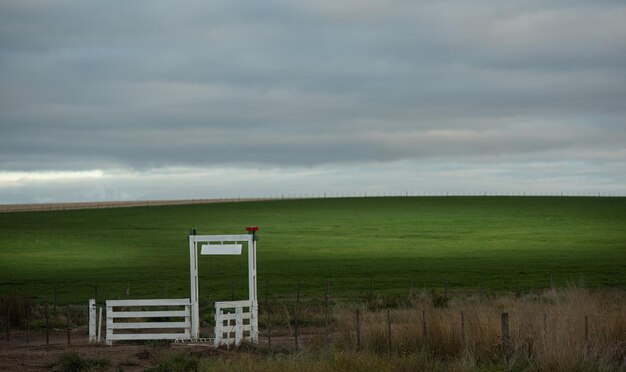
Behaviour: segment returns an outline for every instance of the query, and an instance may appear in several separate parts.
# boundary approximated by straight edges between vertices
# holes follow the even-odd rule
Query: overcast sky
[[[176,1],[0,0],[0,203],[12,203],[259,196],[322,193],[581,193],[626,194],[626,3],[622,1],[495,1],[329,0],[305,1]]]

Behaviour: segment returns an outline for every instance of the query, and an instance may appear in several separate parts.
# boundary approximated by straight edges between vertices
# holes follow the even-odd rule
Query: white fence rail
[[[222,345],[229,345],[234,344],[238,347],[243,340],[253,342],[252,323],[252,315],[251,301],[247,300],[239,301],[215,302],[215,335],[214,344],[216,348]]]
[[[106,300],[106,312],[107,326],[106,341],[108,345],[112,345],[113,341],[128,340],[183,340],[191,338],[190,299],[152,299],[148,300]],[[156,321],[146,321],[154,318],[176,318],[176,320],[169,319]],[[157,308],[154,310],[145,311],[145,308]]]

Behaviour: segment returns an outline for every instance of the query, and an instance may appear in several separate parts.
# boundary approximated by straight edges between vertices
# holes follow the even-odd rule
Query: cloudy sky
[[[230,1],[0,0],[0,203],[11,203],[260,196],[326,193],[561,193],[626,194],[626,4],[622,1],[532,0],[420,1],[404,0]]]

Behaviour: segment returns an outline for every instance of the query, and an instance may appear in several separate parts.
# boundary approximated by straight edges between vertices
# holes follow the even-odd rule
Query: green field
[[[549,286],[551,278],[559,287],[583,274],[587,285],[605,287],[620,285],[626,266],[626,198],[536,197],[389,197],[329,199],[287,200],[178,206],[161,206],[63,211],[0,213],[0,293],[14,292],[43,301],[51,301],[56,287],[59,301],[83,302],[93,296],[97,284],[99,300],[124,297],[129,284],[132,298],[188,297],[189,269],[187,234],[190,227],[197,227],[199,234],[240,234],[248,224],[261,226],[258,247],[259,293],[263,295],[267,279],[273,296],[295,296],[296,282],[301,279],[304,296],[321,296],[326,279],[330,280],[331,296],[335,298],[358,298],[369,292],[371,282],[375,292],[406,292],[411,280],[417,288],[442,287],[446,279],[451,290],[473,289],[482,286],[496,290],[527,290]],[[238,256],[209,256],[199,258],[201,295],[211,301],[230,299],[233,282],[238,299],[246,295],[246,255]]]

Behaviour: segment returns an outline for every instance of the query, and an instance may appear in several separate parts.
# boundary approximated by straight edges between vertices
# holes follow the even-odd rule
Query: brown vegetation
[[[268,346],[266,318],[268,314],[262,310],[259,348],[245,345],[238,349],[214,350],[210,345],[157,343],[133,346],[121,344],[111,347],[87,345],[84,326],[72,335],[72,345],[68,347],[60,329],[54,332],[46,352],[51,354],[43,358],[49,366],[72,362],[78,365],[94,366],[94,359],[105,369],[136,370],[152,367],[156,370],[293,371],[304,369],[314,371],[376,371],[455,370],[604,371],[626,370],[626,321],[623,290],[591,290],[581,287],[571,286],[564,289],[551,289],[540,293],[523,295],[480,296],[468,294],[448,298],[445,305],[425,291],[412,297],[405,305],[387,309],[377,305],[338,304],[330,309],[329,338],[325,337],[324,306],[301,306],[299,348],[295,352],[294,337],[294,311],[284,304],[276,304],[271,311],[272,327],[272,347]],[[29,365],[21,356],[42,351],[42,323],[36,321],[30,343],[25,344],[23,324],[20,318],[10,344],[0,340],[0,359],[5,359],[4,367]],[[72,325],[80,325],[86,316],[83,305],[72,310]],[[10,296],[3,299],[3,304],[22,308],[19,298]],[[54,317],[50,308],[51,323],[62,329],[65,313]],[[508,338],[503,335],[503,313],[508,314]],[[33,318],[38,318],[41,307],[35,305],[32,309]],[[77,355],[63,356],[65,352],[79,352]]]

